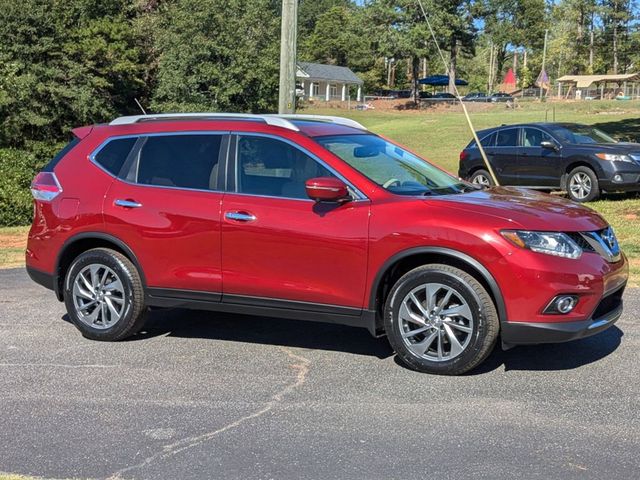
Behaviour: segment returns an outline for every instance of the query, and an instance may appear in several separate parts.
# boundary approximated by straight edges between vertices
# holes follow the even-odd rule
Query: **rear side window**
[[[152,136],[147,138],[139,153],[137,180],[139,184],[207,190],[213,190],[217,189],[218,165],[222,135],[208,134],[187,134],[183,135]]]
[[[480,142],[483,147],[489,147],[494,146],[496,134],[492,133],[481,138]],[[465,148],[477,148],[477,144],[476,144],[475,140],[472,140],[468,146]]]
[[[133,138],[126,138],[114,139],[110,141],[99,150],[97,154],[94,155],[94,160],[102,167],[115,176],[118,175],[137,139],[132,137]]]
[[[42,171],[47,172],[52,172],[55,167],[65,155],[71,151],[81,140],[76,137],[74,137],[63,149],[58,152],[55,156],[49,163],[45,165]]]
[[[501,130],[497,132],[496,146],[501,147],[513,146],[517,146],[518,142],[518,129],[512,128],[514,129],[507,129]]]

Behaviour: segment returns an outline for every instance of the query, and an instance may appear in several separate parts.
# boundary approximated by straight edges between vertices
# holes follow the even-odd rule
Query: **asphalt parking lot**
[[[497,349],[481,368],[464,377],[437,377],[412,372],[398,365],[385,340],[371,338],[365,330],[321,324],[179,310],[155,311],[150,314],[146,331],[131,341],[107,344],[85,340],[64,317],[64,308],[49,292],[30,281],[22,269],[0,271],[0,471],[53,478],[221,479],[269,479],[520,478],[637,478],[640,467],[640,390],[638,352],[640,345],[640,290],[627,290],[625,314],[618,324],[598,336],[569,344],[516,348],[505,353]]]

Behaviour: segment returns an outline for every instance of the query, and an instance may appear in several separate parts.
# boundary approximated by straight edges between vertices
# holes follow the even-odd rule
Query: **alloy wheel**
[[[73,285],[73,301],[77,316],[84,323],[92,328],[104,330],[111,327],[119,321],[125,311],[125,293],[122,281],[112,269],[102,264],[90,264],[83,268],[75,277]]]
[[[491,182],[490,181],[486,176],[482,174],[478,174],[473,178],[472,183],[478,185],[485,187],[489,187],[491,186]]]
[[[581,200],[587,197],[591,193],[592,187],[592,181],[586,173],[581,172],[577,172],[572,176],[570,180],[569,187],[571,192],[574,197]]]
[[[436,362],[448,361],[460,355],[470,343],[474,327],[474,319],[471,309],[460,293],[452,287],[438,283],[427,283],[417,287],[407,294],[403,300],[399,312],[399,323],[402,339],[409,350],[415,355],[421,358]]]

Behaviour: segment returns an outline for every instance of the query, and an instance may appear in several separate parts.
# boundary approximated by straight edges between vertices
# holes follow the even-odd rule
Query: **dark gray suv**
[[[565,190],[573,201],[582,202],[595,200],[603,192],[630,191],[640,191],[640,144],[619,142],[596,128],[587,125],[567,123],[534,123],[515,125],[505,125],[480,131],[477,134],[500,184],[547,190]],[[460,153],[459,176],[476,184],[487,186],[494,184],[474,140]]]

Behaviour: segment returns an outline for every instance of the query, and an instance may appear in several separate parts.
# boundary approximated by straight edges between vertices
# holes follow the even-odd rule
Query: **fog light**
[[[619,174],[615,174],[617,175],[614,175],[613,180],[615,182],[621,182],[623,181],[623,177]]]
[[[574,309],[578,302],[578,297],[574,295],[561,295],[554,298],[548,305],[545,309],[543,313],[550,314],[568,314]]]

